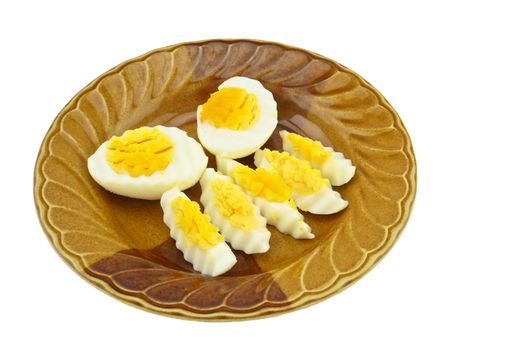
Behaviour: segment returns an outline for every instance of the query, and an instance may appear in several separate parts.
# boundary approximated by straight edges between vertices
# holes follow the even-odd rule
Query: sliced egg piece
[[[87,162],[89,173],[96,182],[110,192],[133,198],[153,200],[161,198],[163,193],[175,186],[182,190],[186,189],[196,184],[206,167],[208,159],[199,143],[178,128],[160,126],[150,127],[146,126],[124,132],[121,136],[115,136],[101,144],[94,154],[88,158]]]
[[[320,142],[297,134],[283,130],[279,132],[282,139],[283,149],[295,157],[308,161],[312,167],[320,170],[323,177],[328,178],[332,186],[339,186],[349,182],[355,173],[355,166],[353,166],[351,160],[345,158],[341,152],[334,151],[333,148],[323,146]]]
[[[255,165],[278,174],[292,190],[292,197],[299,209],[315,214],[332,214],[340,211],[348,206],[348,201],[344,200],[338,192],[332,190],[329,180],[322,177],[320,171],[312,168],[308,162],[292,156],[287,152],[272,151],[268,149],[255,151],[254,159]]]
[[[266,89],[259,81],[243,77],[232,77],[222,83],[206,102],[197,108],[197,130],[199,139],[203,146],[213,154],[233,159],[240,158],[253,153],[267,141],[273,132],[277,124],[277,105],[271,92]]]
[[[205,170],[200,181],[202,192],[200,200],[204,207],[204,212],[211,217],[212,223],[220,228],[221,233],[234,249],[241,250],[248,254],[259,253],[266,252],[269,248],[270,233],[266,227],[266,220],[260,213],[259,209],[255,206],[239,186],[233,183],[232,179],[215,171],[211,167]]]
[[[183,252],[184,259],[192,264],[195,270],[207,275],[216,276],[225,273],[233,267],[237,260],[231,249],[225,242],[223,236],[219,234],[217,227],[211,224],[209,216],[201,212],[199,204],[191,200],[182,192],[177,188],[173,188],[162,195],[161,200],[161,204],[164,214],[163,218],[165,223],[169,228],[171,237],[176,241],[176,247]]]
[[[310,226],[304,222],[304,217],[297,209],[295,204],[291,196],[291,190],[280,176],[263,168],[253,169],[234,160],[221,157],[216,157],[217,169],[224,174],[230,176],[234,181],[238,185],[245,191],[267,220],[268,224],[275,226],[280,232],[290,235],[296,239],[311,239],[315,237],[311,230]]]

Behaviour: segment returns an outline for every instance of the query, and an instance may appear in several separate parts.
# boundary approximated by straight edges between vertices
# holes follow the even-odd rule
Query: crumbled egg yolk
[[[176,225],[182,233],[192,245],[202,249],[214,246],[219,243],[224,241],[224,238],[218,232],[218,228],[211,224],[209,216],[201,212],[198,203],[194,202],[182,197],[178,197],[172,201],[172,209],[174,216],[174,221]]]
[[[257,97],[241,88],[231,87],[224,88],[212,94],[206,103],[202,105],[200,117],[202,122],[209,122],[218,128],[225,128],[235,130],[246,130],[258,119],[259,111]]]
[[[293,133],[288,133],[287,138],[291,144],[294,151],[301,155],[305,160],[312,161],[317,164],[322,164],[331,157],[331,153],[323,147],[320,143],[306,137],[303,137],[297,134]]]
[[[288,205],[293,209],[296,211],[298,211],[298,208],[297,210],[296,204],[293,199],[291,199],[288,201]]]
[[[241,189],[228,181],[216,179],[211,184],[214,195],[214,204],[218,209],[220,214],[228,219],[229,223],[233,226],[241,229],[245,231],[250,231],[258,225],[252,203],[247,198]]]
[[[268,149],[263,149],[264,156],[274,171],[283,178],[285,182],[295,193],[308,195],[315,193],[324,187],[330,187],[329,180],[322,178],[320,171],[317,169],[313,169],[307,161],[296,158],[292,156],[287,152],[272,151]]]
[[[142,127],[140,128],[126,131],[122,136],[114,136],[110,139],[106,153],[106,160],[115,172],[120,173],[126,172],[133,177],[138,177],[143,175],[148,176],[159,170],[163,170],[171,163],[173,152],[173,146],[171,141],[161,132],[155,128]]]
[[[252,195],[256,197],[261,197],[273,202],[283,202],[289,200],[291,195],[291,190],[279,175],[261,168],[255,170],[243,165],[238,165],[231,170],[230,175],[238,185],[247,191]]]

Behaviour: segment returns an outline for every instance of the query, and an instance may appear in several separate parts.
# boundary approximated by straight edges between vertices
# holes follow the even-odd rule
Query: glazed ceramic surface
[[[311,52],[275,43],[246,40],[212,40],[201,42],[180,44],[156,50],[117,66],[99,77],[76,95],[55,119],[43,141],[36,164],[34,192],[37,211],[43,228],[57,252],[76,272],[92,284],[120,300],[147,310],[171,316],[207,320],[230,320],[254,318],[277,314],[307,306],[338,292],[359,279],[385,255],[396,240],[408,219],[416,190],[416,166],[410,140],[398,115],[379,92],[357,74],[339,64]],[[278,131],[285,129],[316,139],[351,158],[357,169],[355,177],[345,186],[335,187],[350,204],[343,212],[328,216],[304,215],[317,237],[312,240],[296,240],[271,228],[270,250],[265,254],[248,255],[235,250],[238,263],[227,273],[218,277],[207,277],[195,272],[176,248],[163,221],[159,202],[131,199],[109,193],[95,183],[88,173],[85,161],[103,141],[128,129],[159,124],[179,127],[196,139],[196,107],[204,102],[223,80],[238,75],[258,79],[272,92],[278,104],[279,125],[266,146],[273,149],[282,149]],[[194,200],[199,201],[200,190],[198,185],[185,192]],[[213,157],[209,157],[209,166],[215,166]]]

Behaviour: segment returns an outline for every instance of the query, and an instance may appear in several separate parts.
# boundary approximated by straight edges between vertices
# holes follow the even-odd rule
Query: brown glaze
[[[335,293],[364,275],[392,246],[408,219],[416,188],[416,167],[410,140],[397,114],[380,94],[358,75],[331,60],[303,50],[279,44],[244,40],[214,40],[182,44],[156,50],[124,63],[104,74],[78,93],[56,118],[42,144],[35,168],[35,201],[42,226],[59,254],[84,278],[122,301],[165,315],[197,319],[218,320],[246,319],[281,313],[311,304]],[[86,160],[104,140],[129,128],[161,124],[180,127],[196,139],[195,110],[223,80],[236,74],[260,80],[273,94],[278,104],[279,125],[265,146],[274,149],[282,149],[278,130],[286,129],[317,139],[350,157],[358,169],[350,183],[337,188],[351,204],[345,211],[329,216],[304,215],[317,237],[312,240],[295,240],[271,228],[271,249],[266,253],[249,256],[237,251],[238,264],[225,275],[212,278],[195,273],[176,248],[162,219],[162,212],[158,201],[143,201],[112,195],[97,185],[87,173]],[[199,185],[185,192],[194,200],[199,200]],[[241,160],[251,165],[251,156]],[[209,166],[215,166],[214,158],[210,157]]]
[[[273,281],[271,275],[262,271],[251,256],[238,251],[234,251],[238,262],[234,267],[220,278],[209,277],[198,274],[192,269],[192,265],[183,259],[182,253],[174,247],[174,241],[170,239],[164,243],[150,250],[143,250],[133,249],[116,253],[93,264],[87,269],[86,273],[105,280],[117,289],[127,293],[132,293],[161,307],[189,307],[206,312],[235,312],[239,309],[258,306],[287,303],[287,298]]]

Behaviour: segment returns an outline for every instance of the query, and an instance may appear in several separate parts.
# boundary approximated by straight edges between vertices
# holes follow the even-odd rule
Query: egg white
[[[164,192],[176,186],[182,190],[186,189],[196,184],[207,165],[208,159],[199,143],[191,137],[187,136],[186,132],[174,127],[156,126],[156,128],[168,138],[173,145],[174,149],[172,159],[169,165],[164,169],[147,176],[132,177],[125,172],[121,173],[115,172],[106,160],[106,153],[109,140],[102,143],[93,155],[88,158],[88,170],[94,180],[108,191],[121,195],[134,198],[152,200],[159,199]]]
[[[197,127],[198,137],[203,146],[214,155],[218,155],[233,159],[241,158],[253,153],[267,141],[273,132],[277,124],[277,105],[271,92],[266,89],[259,81],[243,77],[232,77],[221,84],[218,88],[218,90],[229,87],[236,87],[241,88],[256,96],[259,110],[259,115],[256,121],[247,130],[233,130],[225,128],[218,128],[209,122],[202,122],[201,117],[202,105],[198,106],[197,113]]]
[[[270,201],[266,198],[254,196],[250,193],[245,191],[247,195],[260,210],[262,215],[267,219],[267,223],[275,227],[282,233],[290,235],[296,239],[311,239],[315,237],[309,225],[305,223],[303,215],[289,205],[288,201],[278,202]],[[221,157],[216,157],[217,169],[224,174],[229,175],[232,169],[241,163],[234,160]]]
[[[220,179],[228,182],[233,183],[232,179],[217,172],[211,168],[207,168],[201,177],[200,182],[202,193],[200,200],[204,207],[204,213],[211,217],[211,222],[219,228],[226,241],[235,249],[244,251],[246,254],[263,253],[269,250],[269,240],[271,235],[266,226],[266,220],[260,213],[258,207],[254,206],[248,197],[248,199],[253,207],[254,212],[258,225],[249,232],[247,232],[237,227],[232,226],[227,218],[220,214],[219,210],[214,203],[214,192],[211,185],[215,179]]]
[[[294,151],[291,143],[287,137],[290,132],[283,130],[279,132],[282,139],[283,149],[292,155],[300,159],[307,160],[313,168],[319,169],[323,177],[328,179],[333,186],[339,186],[343,185],[351,180],[355,173],[356,168],[349,159],[346,159],[342,152],[336,152],[333,148],[324,146],[318,140],[317,142],[325,149],[330,152],[330,156],[327,160],[320,164],[303,158],[302,155]]]
[[[320,214],[324,215],[336,213],[344,209],[348,206],[348,201],[344,200],[339,193],[335,191],[329,186],[324,186],[317,192],[307,195],[298,193],[294,191],[292,193],[292,197],[299,209],[305,211],[315,214]],[[273,171],[273,169],[265,157],[262,150],[257,150],[254,156],[254,162],[255,166],[263,168],[270,171]]]
[[[162,195],[161,200],[161,206],[164,213],[163,220],[170,230],[170,236],[176,241],[176,247],[184,254],[184,259],[192,264],[195,270],[207,275],[214,276],[220,275],[231,269],[237,261],[235,256],[229,246],[223,241],[209,248],[200,248],[192,244],[180,230],[175,223],[171,204],[176,198],[181,197],[189,199],[186,195],[177,188],[173,188]]]

